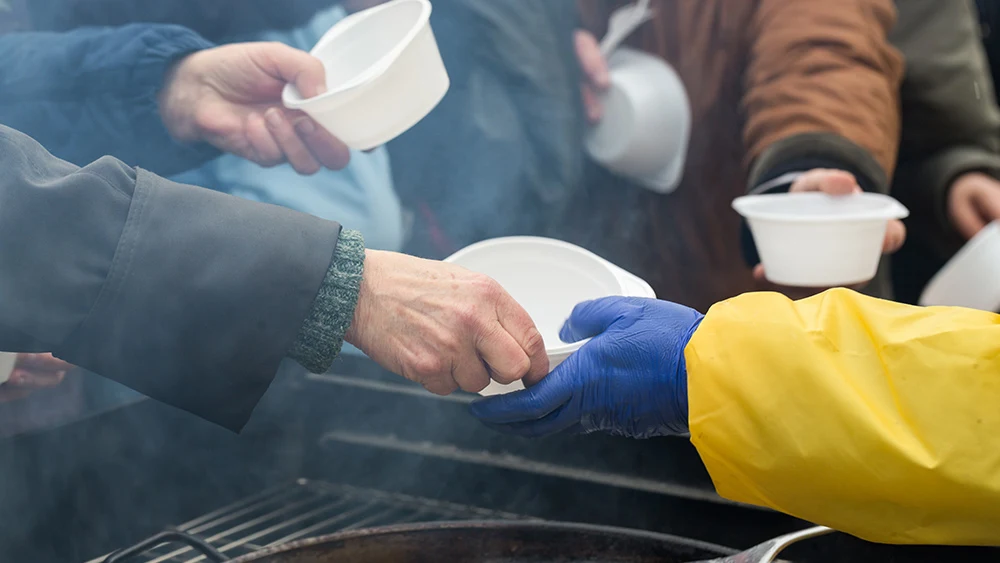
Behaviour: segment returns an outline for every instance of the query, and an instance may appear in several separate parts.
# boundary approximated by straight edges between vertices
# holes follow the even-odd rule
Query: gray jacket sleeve
[[[965,172],[980,171],[1000,177],[1000,111],[995,100],[994,86],[985,53],[982,48],[975,5],[971,0],[897,0],[899,20],[889,39],[905,56],[907,71],[901,89],[903,124],[899,163],[892,193],[911,209],[911,236],[924,240],[943,256],[947,256],[963,243],[947,214],[947,197],[952,182]]]
[[[340,225],[274,206],[251,202],[208,190],[177,184],[107,157],[81,168],[55,158],[29,137],[0,126],[0,295],[0,349],[15,351],[51,351],[63,359],[123,383],[136,390],[234,430],[242,428],[292,346],[327,346],[312,358],[333,359],[353,312],[363,261],[363,248],[335,276]],[[312,313],[325,299],[324,316]]]

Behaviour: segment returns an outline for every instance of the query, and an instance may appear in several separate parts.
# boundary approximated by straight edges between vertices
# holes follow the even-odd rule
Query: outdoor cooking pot
[[[210,561],[236,563],[595,563],[681,563],[735,554],[733,550],[715,545],[679,537],[643,531],[569,523],[487,521],[481,522],[431,523],[356,530],[270,547],[230,560],[201,540],[180,532],[166,532],[108,557],[104,563],[124,563],[132,557],[167,541],[176,541],[188,544]]]

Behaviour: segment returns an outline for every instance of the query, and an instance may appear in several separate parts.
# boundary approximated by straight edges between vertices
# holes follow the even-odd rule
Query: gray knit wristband
[[[365,250],[363,236],[357,231],[343,229],[340,235],[331,265],[320,287],[312,308],[287,355],[312,373],[325,373],[340,353],[345,335],[351,324],[358,299],[364,266]]]

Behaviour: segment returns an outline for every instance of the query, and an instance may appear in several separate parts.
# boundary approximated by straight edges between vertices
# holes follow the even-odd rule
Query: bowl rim
[[[356,27],[375,14],[392,9],[405,4],[416,3],[421,6],[421,11],[411,28],[398,40],[397,44],[366,70],[359,74],[360,78],[356,78],[348,86],[333,90],[308,98],[303,98],[293,84],[286,84],[282,91],[282,103],[290,109],[301,109],[305,106],[328,101],[332,98],[368,85],[383,75],[407,48],[411,45],[418,35],[429,23],[432,7],[430,0],[394,0],[350,15],[336,22],[319,40],[309,53],[318,59],[316,53],[338,39],[347,32]]]
[[[935,296],[934,294],[945,290],[941,288],[957,275],[968,274],[967,270],[979,262],[974,260],[975,256],[990,246],[1000,246],[1000,220],[995,220],[985,227],[963,246],[959,250],[943,267],[934,274],[921,293],[918,302],[921,306],[932,306],[936,305],[930,302],[930,298]],[[991,298],[1000,306],[1000,289],[996,289]]]
[[[743,217],[750,220],[786,223],[849,223],[863,221],[888,221],[894,219],[903,219],[909,216],[909,210],[898,201],[890,196],[884,194],[867,192],[842,196],[835,196],[818,192],[796,193],[752,194],[738,197],[732,201],[732,208]],[[765,210],[755,208],[757,204],[768,200],[795,199],[832,199],[835,198],[856,198],[880,202],[883,204],[881,208],[827,216],[810,216]]]

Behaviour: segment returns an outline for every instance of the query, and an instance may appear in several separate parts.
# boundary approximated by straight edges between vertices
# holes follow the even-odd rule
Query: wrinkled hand
[[[966,240],[970,239],[991,222],[1000,218],[1000,181],[982,173],[972,172],[958,177],[952,184],[948,197],[948,213],[955,227]]]
[[[281,101],[282,90],[286,83],[294,83],[303,96],[312,97],[325,91],[325,71],[321,62],[307,53],[279,43],[244,43],[218,47],[191,54],[173,66],[159,95],[160,114],[170,134],[181,142],[207,142],[226,152],[232,153],[265,166],[273,166],[288,161],[299,173],[312,174],[324,167],[340,169],[346,166],[350,157],[348,147],[302,113],[285,109]]]
[[[577,30],[574,36],[576,54],[584,76],[584,81],[581,88],[584,107],[588,120],[593,124],[599,122],[603,114],[603,109],[600,102],[600,95],[608,90],[610,86],[610,76],[607,62],[600,50],[598,41],[589,31]]]
[[[61,383],[67,371],[74,366],[47,354],[33,354],[23,353],[18,355],[17,361],[8,381],[0,386],[0,403],[9,402],[25,398],[37,390],[56,386]]]
[[[422,385],[435,394],[446,395],[459,388],[468,392],[477,392],[488,386],[490,378],[506,385],[523,378],[528,385],[547,375],[548,362],[542,338],[528,314],[491,278],[451,264],[419,259],[401,254],[368,250],[360,294],[352,325],[345,339],[384,367]]]
[[[812,192],[821,192],[833,195],[847,195],[863,192],[854,176],[846,171],[830,169],[814,169],[807,172],[795,180],[789,190],[791,193]],[[903,244],[906,238],[906,229],[901,220],[891,220],[888,224],[883,246],[883,253],[888,254],[896,253]],[[779,291],[793,298],[802,298],[823,291],[823,289],[807,288],[792,288],[773,285],[766,281],[766,275],[762,264],[758,264],[753,271],[754,278],[759,282],[767,283],[767,288]],[[862,284],[851,288],[857,290],[863,289],[866,284]]]
[[[525,390],[478,400],[470,406],[472,414],[489,426],[503,432],[535,437],[566,431],[579,433],[602,432],[636,438],[682,434],[687,432],[687,377],[683,350],[703,318],[699,312],[676,304],[650,299],[613,297],[581,304],[576,307],[560,334],[566,342],[595,337],[537,384]]]

